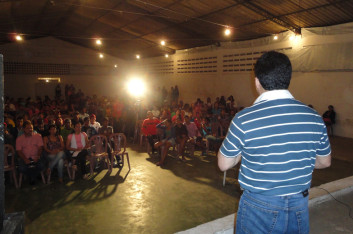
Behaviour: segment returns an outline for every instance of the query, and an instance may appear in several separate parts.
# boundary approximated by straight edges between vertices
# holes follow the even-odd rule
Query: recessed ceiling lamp
[[[162,46],[165,46],[166,42],[163,40],[160,42]]]
[[[168,58],[170,56],[167,54],[165,54],[165,57]]]
[[[96,42],[97,45],[101,45],[102,43],[103,42],[99,39],[97,39]]]
[[[231,30],[228,28],[226,28],[224,32],[225,36],[229,36],[231,34]]]
[[[136,56],[136,59],[140,59],[140,55],[138,53]]]

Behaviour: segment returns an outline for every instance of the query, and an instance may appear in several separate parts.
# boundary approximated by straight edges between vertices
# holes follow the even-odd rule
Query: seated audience
[[[95,128],[95,129],[97,133],[100,127],[101,127],[100,123],[96,121],[96,116],[95,114],[91,114],[90,117],[90,126],[94,128]]]
[[[63,183],[63,169],[65,153],[64,152],[64,142],[62,136],[58,135],[57,133],[57,129],[55,125],[49,125],[48,129],[49,131],[49,135],[44,137],[43,139],[44,143],[44,149],[47,153],[47,157],[49,162],[49,167],[47,171],[48,175],[52,171],[55,166],[57,166],[57,169],[60,183]]]
[[[156,149],[161,148],[161,156],[160,161],[155,165],[159,166],[163,166],[164,164],[165,159],[167,155],[168,151],[170,147],[175,145],[175,131],[172,125],[172,123],[170,119],[167,119],[157,125],[157,128],[159,128],[163,130],[162,139],[154,144],[155,148]]]
[[[89,143],[88,138],[86,133],[82,132],[81,131],[81,126],[80,122],[77,122],[74,126],[74,133],[70,134],[67,139],[66,144],[66,149],[70,152],[69,157],[69,159],[73,161],[73,170],[77,170],[77,164],[80,165],[81,173],[83,178],[85,179],[89,178],[88,177],[86,166],[86,157],[88,154]]]
[[[15,138],[13,139],[18,139],[16,138],[20,136],[24,133],[23,126],[23,118],[22,116],[18,116],[16,119],[16,126],[10,130],[11,135]]]
[[[41,135],[33,132],[33,124],[29,121],[25,121],[23,125],[23,129],[24,133],[16,139],[16,148],[17,154],[20,158],[19,163],[19,171],[24,174],[28,175],[30,178],[30,185],[34,184],[36,178],[44,169],[44,165],[42,161],[43,141]]]
[[[156,126],[160,123],[159,119],[155,118],[152,111],[148,111],[147,114],[147,118],[143,121],[141,129],[142,134],[147,137],[147,138],[152,150],[152,153],[156,152],[155,151],[154,143],[154,139],[157,139],[157,130]]]
[[[178,155],[183,162],[187,161],[186,160],[184,154],[185,144],[188,138],[188,132],[186,127],[183,123],[183,122],[180,115],[176,119],[176,123],[174,127],[175,136],[175,140],[178,145],[179,143],[178,151]]]
[[[74,130],[71,126],[71,120],[69,119],[65,119],[64,124],[65,125],[61,128],[60,132],[60,136],[61,135],[64,141],[65,142],[66,142],[68,135],[72,133]]]
[[[187,115],[186,114],[184,118],[185,120],[184,125],[186,126],[188,134],[188,138],[187,143],[192,143],[190,144],[196,145],[202,147],[201,141],[202,143],[202,137],[195,123],[190,121],[190,117]]]
[[[106,118],[104,118],[102,125],[99,129],[98,132],[98,134],[104,135],[108,138],[107,139],[109,142],[110,137],[114,132],[114,131],[112,126],[108,126],[109,122],[109,120],[106,116]],[[112,167],[113,165],[114,160],[111,151],[112,153],[112,149],[110,143],[108,142],[107,145],[107,151]],[[117,157],[117,162],[121,163],[120,155],[118,159]]]
[[[73,118],[71,120],[72,125],[75,125],[75,123],[80,122],[82,125],[83,123],[83,121],[80,117],[80,113],[77,111],[76,110],[73,114]]]
[[[82,125],[81,131],[86,133],[88,137],[89,140],[92,136],[93,136],[97,134],[98,134],[98,133],[94,127],[90,126],[90,121],[89,117],[85,117],[84,120],[83,127]]]

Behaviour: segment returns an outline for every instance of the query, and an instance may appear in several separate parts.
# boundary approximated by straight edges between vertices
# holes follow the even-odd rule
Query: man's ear
[[[255,82],[256,92],[257,90],[258,94],[261,94],[265,91],[260,82],[258,78],[256,76],[255,78]]]

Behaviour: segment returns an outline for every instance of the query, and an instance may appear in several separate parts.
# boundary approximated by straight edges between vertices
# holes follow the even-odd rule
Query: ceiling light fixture
[[[117,64],[115,64],[114,67],[117,68]]]
[[[278,39],[278,35],[275,35],[273,39],[276,40]]]
[[[23,39],[21,35],[16,35],[15,38],[17,41],[22,41]]]
[[[163,39],[161,42],[162,47],[163,45],[164,47],[166,43]]]
[[[100,58],[103,58],[104,56],[101,52],[99,55]]]
[[[228,36],[231,34],[231,30],[228,28],[226,28],[224,32],[225,35]]]
[[[170,56],[167,54],[165,54],[165,57],[168,58]]]
[[[96,42],[97,45],[101,45],[102,43],[103,42],[99,39],[97,39]]]
[[[138,53],[136,56],[136,59],[140,59],[140,55]]]

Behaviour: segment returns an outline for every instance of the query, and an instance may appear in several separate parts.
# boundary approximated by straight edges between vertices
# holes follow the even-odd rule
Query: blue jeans
[[[49,167],[52,171],[54,167],[57,166],[58,174],[59,178],[63,178],[63,171],[64,159],[65,155],[64,151],[61,151],[56,154],[48,154],[49,163]]]
[[[262,233],[309,233],[309,223],[308,196],[304,197],[302,193],[288,196],[266,196],[249,192],[245,190],[239,202],[236,224],[236,234],[249,233],[259,234]]]

